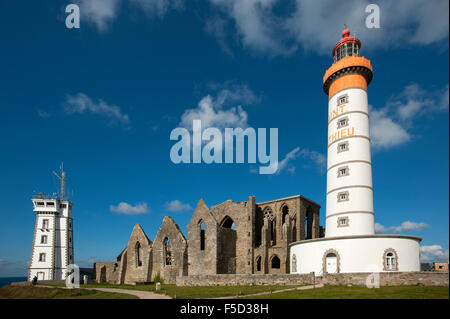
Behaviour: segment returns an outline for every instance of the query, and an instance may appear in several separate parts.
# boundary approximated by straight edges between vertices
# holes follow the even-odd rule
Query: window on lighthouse
[[[395,270],[396,268],[396,262],[395,257],[393,253],[388,253],[386,256],[386,269],[389,270]]]
[[[47,237],[48,239],[47,235],[42,235],[41,238],[41,244],[47,244]]]
[[[340,106],[340,105],[348,103],[348,95],[344,95],[339,97],[338,98],[337,102],[338,101],[337,105]]]
[[[346,151],[350,150],[349,149],[349,142],[347,141],[348,142],[339,143],[338,146],[338,153]]]
[[[39,256],[39,262],[45,262],[46,256],[46,254],[44,253],[40,253]]]
[[[338,193],[338,202],[347,201],[349,200],[349,193],[347,192],[340,192],[342,193]]]
[[[344,166],[346,167],[342,167],[338,168],[338,173],[337,177],[339,177],[348,176],[349,174],[349,170],[348,166]]]
[[[44,219],[42,223],[42,228],[44,229],[48,229],[49,227],[49,221],[48,219]]]
[[[337,122],[337,127],[338,129],[348,126],[349,122],[348,124],[348,119],[346,116],[345,118],[339,119]]]

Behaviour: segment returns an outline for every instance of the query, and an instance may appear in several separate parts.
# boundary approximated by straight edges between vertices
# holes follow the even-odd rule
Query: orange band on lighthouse
[[[329,89],[329,100],[335,94],[340,91],[347,88],[358,87],[367,90],[367,82],[364,76],[363,76],[359,74],[349,74],[339,78],[332,83]]]

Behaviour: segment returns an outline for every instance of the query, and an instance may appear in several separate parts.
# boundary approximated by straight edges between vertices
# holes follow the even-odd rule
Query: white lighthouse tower
[[[38,280],[65,280],[67,276],[68,266],[74,262],[73,235],[73,222],[72,213],[73,203],[65,198],[65,191],[66,175],[61,164],[60,173],[54,173],[60,181],[61,185],[61,190],[59,196],[56,194],[49,196],[42,193],[33,196],[32,200],[36,216],[36,220],[32,250],[29,264],[28,279],[31,282],[36,275]]]
[[[374,235],[374,221],[372,171],[369,125],[369,117],[367,87],[372,79],[372,67],[369,60],[359,56],[361,44],[359,40],[350,36],[350,32],[347,28],[342,34],[342,38],[333,49],[334,64],[325,72],[323,89],[329,98],[328,107],[328,137],[327,176],[326,237],[357,235]]]
[[[360,56],[361,43],[357,38],[350,36],[350,30],[344,29],[341,40],[333,48],[333,64],[327,69],[323,78],[323,88],[328,97],[327,185],[326,200],[326,222],[325,237],[295,242],[290,245],[290,260],[296,260],[296,264],[291,267],[291,273],[308,273],[313,272],[317,274],[334,273],[379,272],[400,271],[420,271],[420,260],[419,245],[421,238],[415,236],[380,234],[374,234],[374,212],[368,100],[368,86],[372,80],[373,70],[370,60]]]

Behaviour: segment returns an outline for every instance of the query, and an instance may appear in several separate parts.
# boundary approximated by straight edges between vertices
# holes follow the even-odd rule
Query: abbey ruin
[[[176,283],[176,277],[200,275],[233,274],[286,274],[290,273],[289,244],[293,242],[324,237],[324,230],[319,224],[320,205],[300,195],[258,203],[255,203],[255,196],[250,196],[248,201],[236,202],[229,200],[209,209],[201,198],[187,227],[187,239],[171,217],[165,217],[153,242],[148,238],[140,225],[135,225],[126,247],[118,256],[116,261],[108,262],[98,262],[94,264],[97,282],[105,282],[117,284],[135,284],[152,282],[158,273],[165,283]]]

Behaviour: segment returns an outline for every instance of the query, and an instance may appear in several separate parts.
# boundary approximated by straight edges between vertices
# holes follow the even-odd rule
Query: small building
[[[447,262],[435,262],[434,265],[434,270],[438,271],[447,272],[449,271],[449,263]]]

